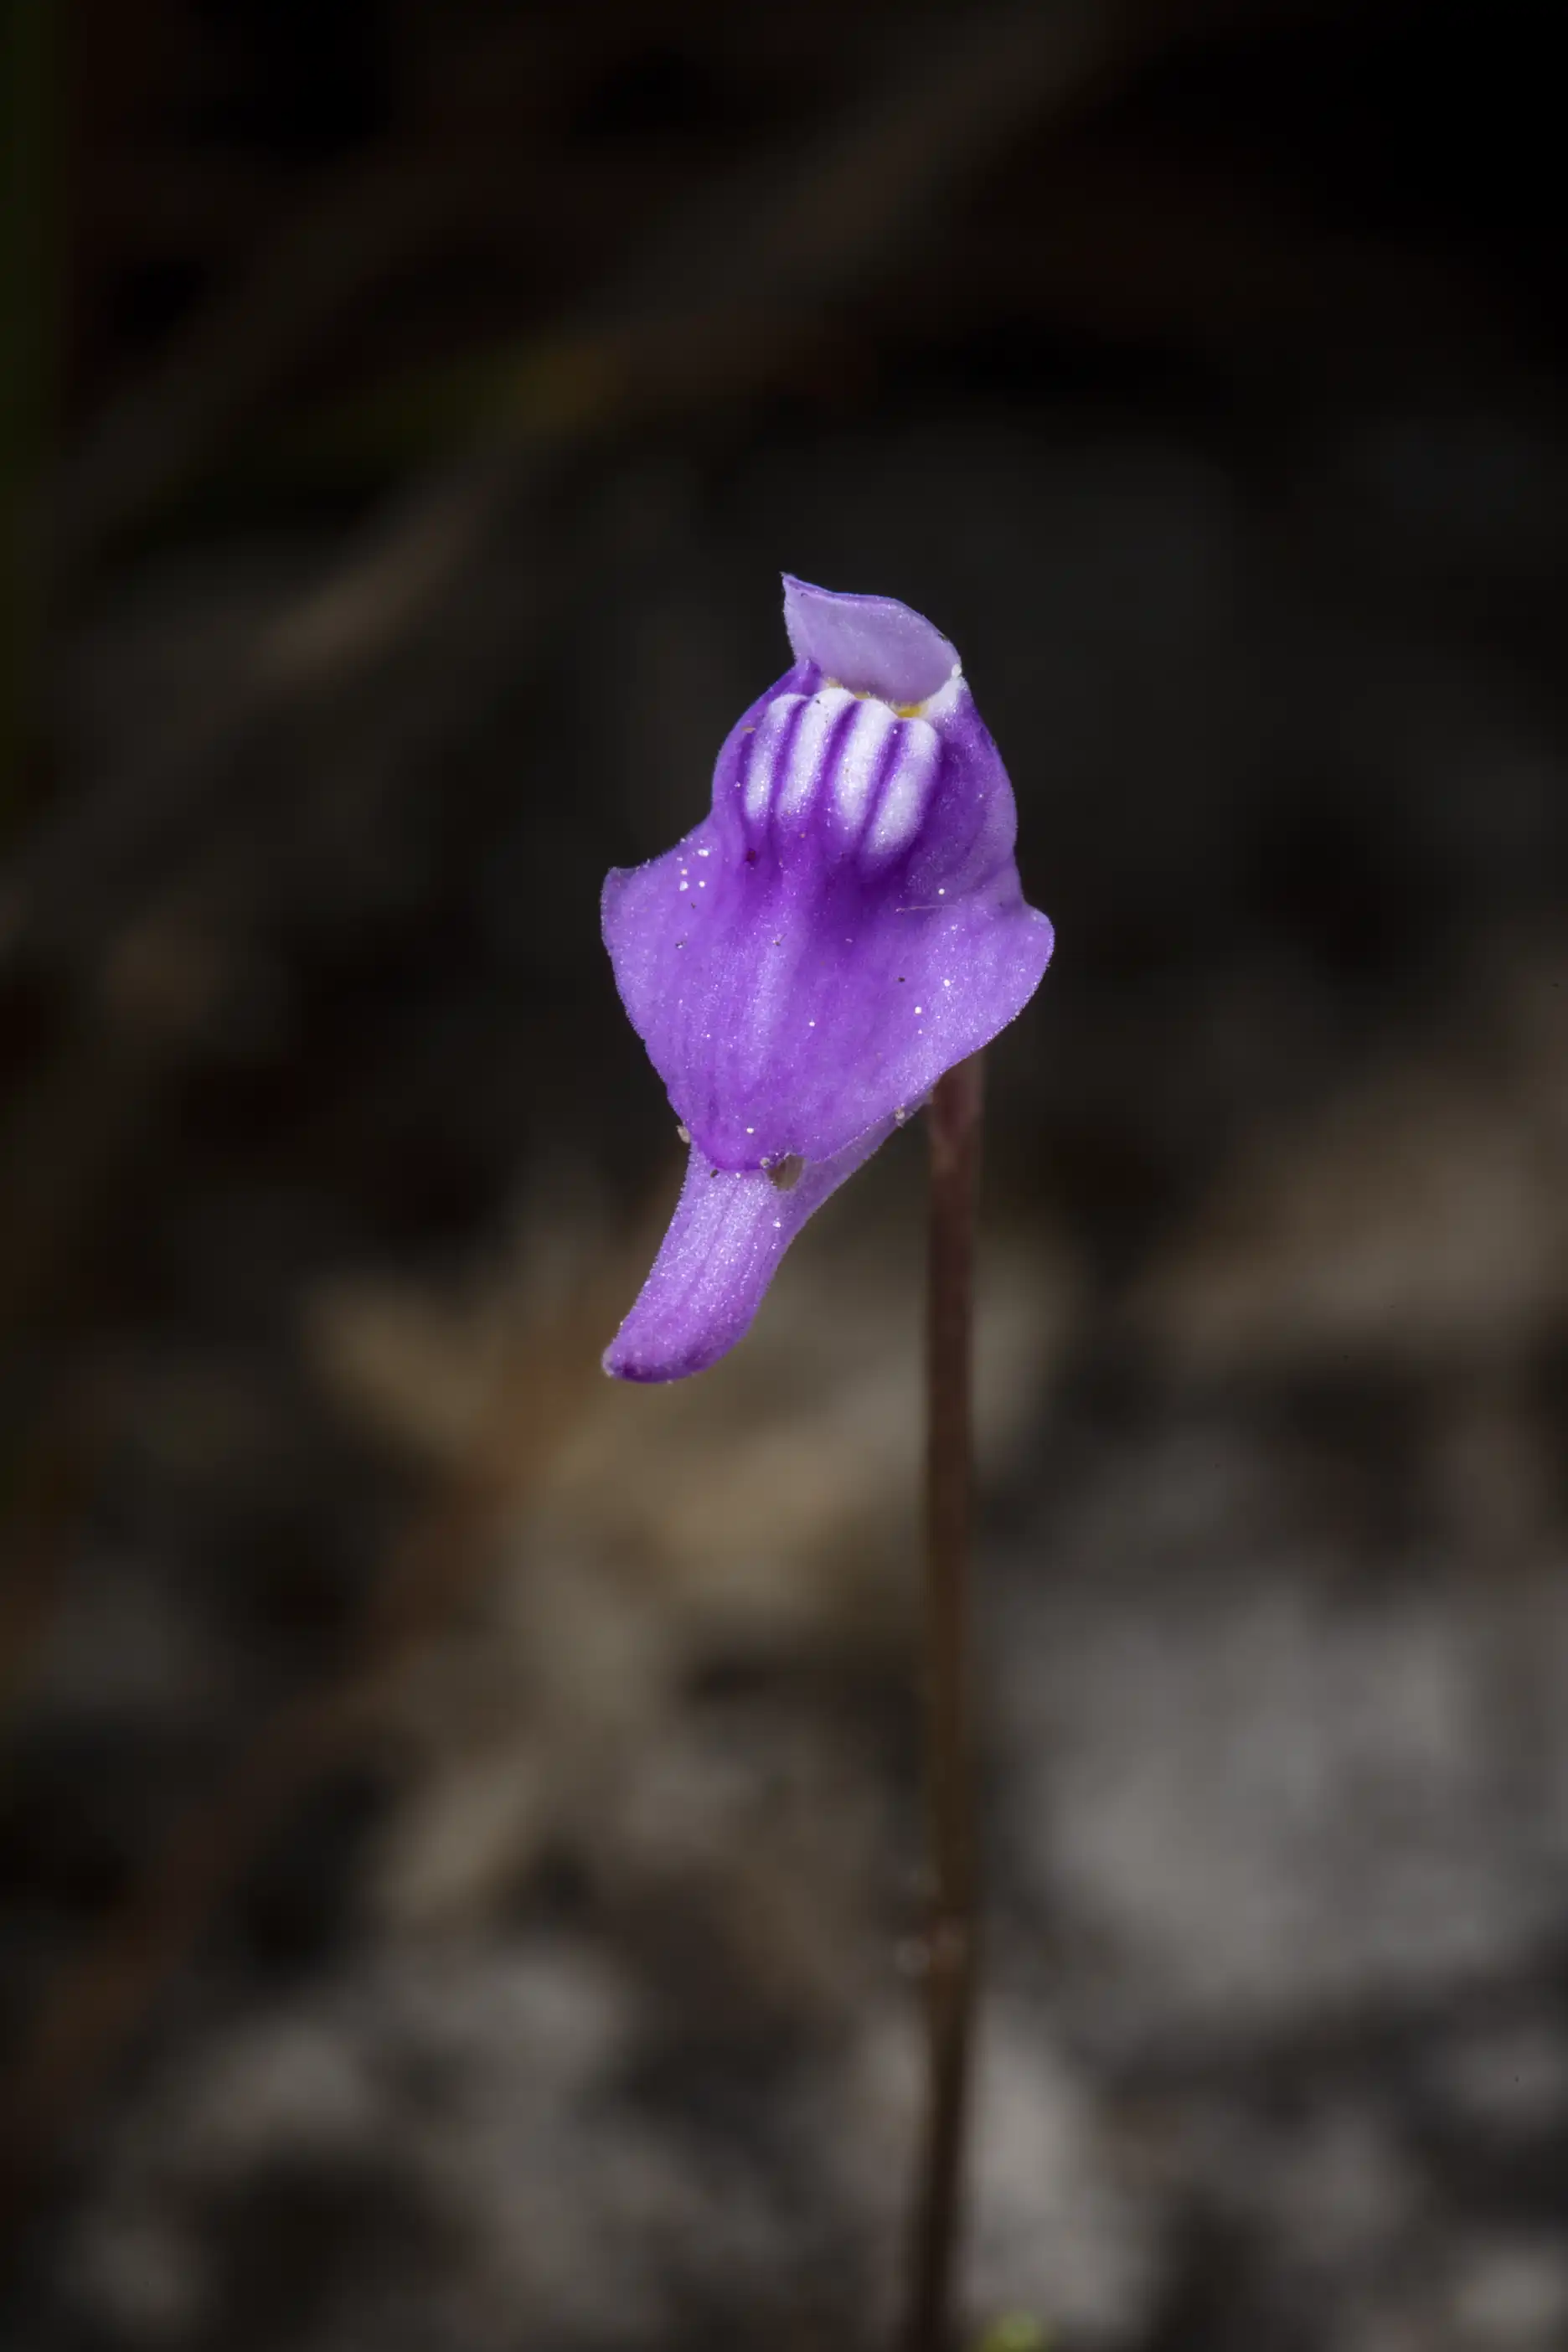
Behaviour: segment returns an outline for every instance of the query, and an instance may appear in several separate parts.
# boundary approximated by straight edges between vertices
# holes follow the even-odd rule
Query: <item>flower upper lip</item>
[[[959,657],[953,646],[924,617],[894,598],[828,592],[784,574],[784,616],[790,644],[798,659],[813,662],[829,680],[910,711],[927,701],[961,671]]]

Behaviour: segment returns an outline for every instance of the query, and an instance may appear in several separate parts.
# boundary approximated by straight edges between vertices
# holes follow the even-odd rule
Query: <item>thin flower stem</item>
[[[982,1130],[983,1059],[978,1053],[946,1074],[935,1087],[928,1116],[931,1161],[928,1319],[927,1562],[924,1627],[928,1828],[931,1904],[927,1935],[927,2101],[911,2250],[907,2352],[950,2352],[962,2204],[975,1974],[977,1869],[968,1588],[972,1477],[971,1377],[974,1208]]]

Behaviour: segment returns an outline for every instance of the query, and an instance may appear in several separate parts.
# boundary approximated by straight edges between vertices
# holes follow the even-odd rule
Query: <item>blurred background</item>
[[[1017,786],[1025,886],[1059,929],[1047,985],[993,1055],[981,1342],[988,1947],[969,2291],[973,2330],[1027,2312],[1061,2352],[1544,2352],[1568,2344],[1568,311],[1551,193],[1561,175],[1550,11],[1474,0],[892,0],[674,9],[664,0],[4,0],[0,52],[0,2236],[6,2352],[869,2352],[892,2308],[916,2094],[919,1777],[912,1651],[922,1152],[901,1137],[810,1228],[740,1353],[684,1389],[612,1389],[596,1358],[636,1289],[679,1174],[673,1118],[617,1004],[596,931],[602,871],[660,851],[701,812],[722,733],[784,663],[778,572],[906,597],[954,637]]]

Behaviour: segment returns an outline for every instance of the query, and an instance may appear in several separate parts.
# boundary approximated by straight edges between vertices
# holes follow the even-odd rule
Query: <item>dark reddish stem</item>
[[[927,1359],[928,1425],[924,1635],[927,1800],[931,1904],[926,1943],[928,2047],[925,2119],[911,2252],[907,2352],[951,2352],[955,2277],[961,2229],[975,1971],[977,1878],[974,1748],[971,1689],[969,1570],[972,1473],[971,1380],[974,1209],[982,1130],[983,1061],[978,1054],[950,1071],[936,1086],[928,1114],[931,1157]]]

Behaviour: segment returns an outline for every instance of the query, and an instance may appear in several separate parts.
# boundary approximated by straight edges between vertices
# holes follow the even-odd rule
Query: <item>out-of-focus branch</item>
[[[597,1351],[630,1276],[620,1265],[548,1322],[521,1329],[472,1443],[441,1493],[393,1550],[379,1581],[361,1650],[344,1675],[288,1705],[265,1726],[213,1792],[197,1800],[123,1907],[56,1977],[0,2091],[0,2230],[6,2228],[39,2185],[47,2161],[226,1896],[310,1787],[376,1733],[409,1665],[471,1599],[489,1570],[504,1520],[522,1507],[603,1386]]]
[[[1008,5],[964,15],[918,45],[903,74],[856,90],[842,119],[677,205],[637,253],[520,356],[489,442],[437,469],[393,503],[330,569],[156,744],[132,748],[122,765],[47,829],[0,904],[0,944],[43,929],[71,902],[77,878],[135,830],[197,800],[233,742],[271,714],[395,660],[477,565],[519,499],[537,499],[588,446],[765,392],[864,285],[917,263],[921,231],[939,205],[1033,124],[1061,117],[1149,39],[1146,18],[1109,0],[1011,0]]]
[[[266,173],[237,172],[234,158],[161,152],[154,171],[123,171],[121,184],[99,188],[96,209],[115,217],[119,240],[131,215],[131,253],[173,251],[176,264],[193,255],[216,273],[215,289],[143,370],[116,390],[67,452],[47,491],[42,531],[56,579],[68,589],[120,535],[141,525],[226,457],[237,436],[331,343],[342,322],[361,313],[394,283],[441,259],[476,230],[507,223],[520,237],[555,226],[546,192],[565,160],[549,140],[491,137],[475,142],[441,121],[441,97],[427,90],[429,65],[439,61],[438,83],[502,91],[505,112],[529,114],[525,95],[538,90],[545,52],[555,78],[593,72],[623,37],[613,16],[587,13],[543,38],[521,11],[489,23],[438,20],[431,54],[407,60],[421,93],[415,126],[403,121],[389,137],[306,175],[302,190],[280,215],[266,206]],[[236,226],[242,251],[263,223],[266,241],[236,260]]]
[[[23,778],[36,727],[35,680],[41,633],[37,573],[31,531],[35,488],[43,471],[54,394],[57,335],[54,255],[58,226],[58,15],[50,0],[11,0],[0,13],[0,845],[5,843],[23,797]]]
[[[235,425],[259,408],[269,392],[335,323],[348,303],[434,249],[449,228],[461,184],[379,163],[347,173],[322,196],[319,193],[243,277],[232,294],[214,306],[154,368],[113,402],[85,435],[51,487],[43,520],[52,575],[68,582],[80,572],[119,532],[140,521],[203,468]]]

